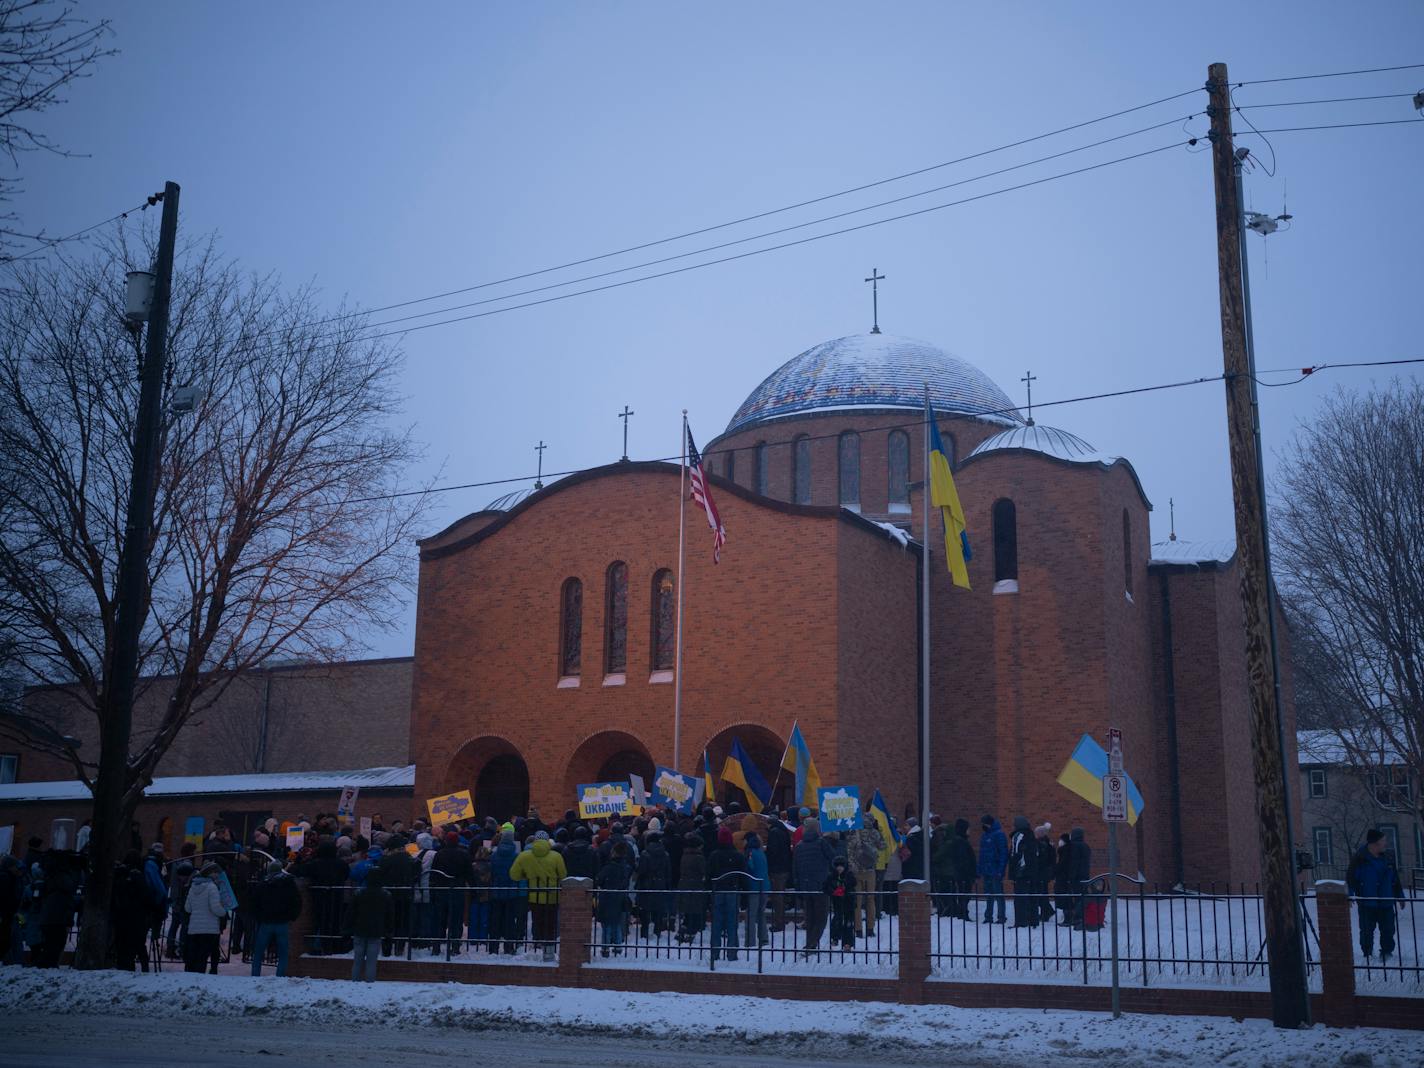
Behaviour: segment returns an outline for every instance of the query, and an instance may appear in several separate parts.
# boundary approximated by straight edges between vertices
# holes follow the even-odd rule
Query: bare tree
[[[1424,502],[1424,383],[1397,380],[1387,388],[1363,395],[1343,391],[1329,400],[1319,418],[1299,431],[1282,464],[1280,500],[1275,510],[1274,546],[1285,607],[1295,638],[1298,665],[1313,726],[1333,732],[1353,768],[1365,776],[1397,776],[1402,765],[1416,788],[1395,789],[1383,778],[1392,809],[1424,814],[1417,787],[1424,772]]]
[[[72,5],[51,0],[0,0],[0,147],[17,169],[22,152],[43,151],[65,155],[69,153],[32,125],[35,116],[63,102],[65,89],[88,74],[97,62],[117,51],[104,45],[111,32],[109,20],[91,22],[77,18]],[[16,228],[17,217],[13,213],[0,215],[0,247],[12,246],[15,238],[48,243],[54,240],[43,233],[23,233]],[[0,175],[0,203],[12,200],[17,190],[19,178]]]
[[[274,657],[333,660],[363,646],[362,637],[392,619],[391,606],[413,580],[410,552],[422,497],[391,495],[416,452],[408,432],[396,427],[398,354],[386,341],[367,339],[359,318],[322,319],[309,290],[285,295],[273,279],[245,277],[209,245],[186,250],[176,270],[169,331],[169,385],[191,383],[200,393],[194,412],[167,416],[149,566],[149,602],[140,651],[140,674],[168,676],[156,718],[130,742],[122,806],[109,835],[91,837],[92,881],[86,902],[77,963],[103,966],[110,873],[130,819],[159,762],[192,714],[212,704],[234,677]],[[136,343],[121,321],[124,271],[152,253],[116,245],[91,263],[38,266],[18,272],[15,290],[0,296],[0,609],[30,683],[64,684],[95,735],[107,701],[115,618],[115,579],[123,538],[138,392]],[[52,730],[27,730],[23,718],[6,727],[32,746],[61,756],[92,790],[98,758]]]

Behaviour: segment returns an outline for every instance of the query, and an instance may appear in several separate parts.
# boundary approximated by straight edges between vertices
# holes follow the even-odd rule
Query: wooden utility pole
[[[1207,80],[1216,202],[1220,300],[1229,441],[1249,691],[1251,743],[1262,854],[1262,883],[1273,1020],[1277,1027],[1294,1028],[1310,1023],[1301,920],[1294,882],[1294,862],[1282,740],[1282,719],[1272,638],[1272,611],[1258,415],[1253,363],[1247,340],[1248,327],[1243,279],[1242,216],[1239,185],[1240,160],[1233,144],[1229,83],[1226,64],[1211,64]]]

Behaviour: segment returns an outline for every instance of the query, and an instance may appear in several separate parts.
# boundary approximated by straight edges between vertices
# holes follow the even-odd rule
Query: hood
[[[1070,841],[1075,842],[1083,842],[1085,839],[1085,833],[1083,828],[1079,827],[1074,827],[1070,833]]]
[[[1028,832],[1031,828],[1028,819],[1024,816],[1014,816],[1013,824],[1015,832]]]
[[[957,836],[967,838],[969,827],[969,820],[962,818],[956,820],[954,828],[954,832]]]
[[[530,848],[535,857],[541,859],[547,856],[551,850],[551,842],[546,838],[536,838],[533,842]]]
[[[498,846],[494,849],[494,855],[504,858],[516,856],[518,851],[512,839],[510,840],[502,840]]]
[[[993,819],[989,826],[985,829],[985,833],[991,833],[1002,830],[1001,823],[997,819]]]

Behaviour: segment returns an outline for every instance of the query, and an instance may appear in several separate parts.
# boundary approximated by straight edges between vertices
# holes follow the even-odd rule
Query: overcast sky
[[[373,307],[516,275],[739,218],[956,158],[1201,86],[1210,61],[1227,61],[1233,82],[1424,62],[1424,4],[1292,3],[1192,10],[1179,5],[724,3],[711,5],[613,4],[136,3],[82,3],[81,11],[112,19],[121,55],[103,64],[42,127],[84,158],[25,157],[20,212],[27,225],[68,233],[131,205],[170,178],[182,184],[183,233],[217,232],[223,250],[249,267]],[[621,407],[631,405],[633,458],[675,455],[683,406],[700,440],[713,438],[760,379],[813,343],[870,328],[869,269],[882,270],[881,327],[934,342],[983,368],[1016,398],[1029,368],[1039,401],[1221,373],[1211,154],[1172,151],[847,235],[630,286],[413,333],[406,337],[408,416],[430,457],[412,485],[442,466],[445,484],[533,475],[536,441],[547,441],[546,470],[610,463],[621,454]],[[1250,174],[1246,194],[1255,209],[1296,216],[1290,232],[1250,240],[1258,365],[1264,369],[1424,355],[1419,272],[1424,124],[1272,135],[1277,175]],[[1038,417],[1132,460],[1154,505],[1153,540],[1165,539],[1172,496],[1181,538],[1233,537],[1222,388],[1219,384],[1042,410]],[[1158,123],[1168,125],[1097,149],[787,235],[782,241],[979,193],[1163,145],[1206,131],[1202,92],[1113,121],[769,219],[576,269],[393,313],[434,309],[674,254],[930,188]],[[1387,381],[1391,372],[1350,370],[1263,392],[1266,450],[1279,450],[1332,389]],[[1422,70],[1243,87],[1241,105],[1424,89]],[[1407,98],[1249,111],[1258,128],[1419,117]],[[519,484],[442,494],[431,515],[432,532]],[[411,652],[413,608],[398,632],[374,638],[378,655]]]

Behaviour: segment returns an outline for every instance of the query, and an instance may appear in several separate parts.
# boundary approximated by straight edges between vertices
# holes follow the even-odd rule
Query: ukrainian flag
[[[973,557],[966,530],[967,525],[951,472],[950,464],[936,423],[929,421],[931,439],[929,483],[932,505],[941,509],[943,518],[947,560],[954,585],[970,589],[966,562]]]
[[[1106,752],[1090,735],[1084,734],[1059,777],[1057,782],[1099,809],[1102,805],[1102,781],[1108,770],[1108,757]],[[1131,777],[1123,774],[1127,786],[1128,822],[1134,826],[1145,806],[1143,797]]]
[[[809,753],[808,747],[798,725],[793,724],[793,730],[781,764],[781,769],[794,772],[796,783],[796,800],[799,805],[813,808],[818,806],[819,791],[821,787],[821,780]]]
[[[706,750],[704,750],[704,765],[703,780],[704,784],[703,797],[706,804],[715,805],[716,801],[715,789],[713,777],[710,768],[710,762]]]
[[[884,868],[888,863],[891,854],[902,840],[895,828],[894,824],[879,790],[877,789],[867,809],[866,813],[879,829],[885,843],[877,859],[877,868]]]
[[[769,804],[771,796],[771,787],[751,761],[737,739],[733,738],[730,751],[721,774],[721,779],[739,788],[745,796],[748,802],[755,804],[755,812],[763,809]]]

